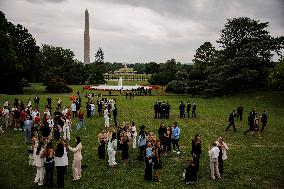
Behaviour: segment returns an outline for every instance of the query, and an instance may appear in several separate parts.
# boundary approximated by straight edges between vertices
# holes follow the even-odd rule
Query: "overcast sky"
[[[140,62],[164,62],[168,59],[173,58],[183,63],[187,63],[192,62],[196,49],[206,41],[210,41],[214,46],[218,46],[215,41],[219,38],[221,29],[223,29],[226,19],[231,18],[244,16],[270,23],[268,28],[272,36],[277,36],[284,35],[284,0],[0,0],[0,10],[3,11],[9,21],[25,26],[34,37],[39,45],[46,44],[70,49],[74,52],[77,59],[83,61],[84,12],[86,8],[89,10],[90,20],[91,61],[94,61],[94,54],[100,46],[105,54],[105,61],[115,62],[127,62],[131,63]]]

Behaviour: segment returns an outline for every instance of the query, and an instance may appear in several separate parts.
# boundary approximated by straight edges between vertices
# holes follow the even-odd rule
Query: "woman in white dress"
[[[70,120],[66,119],[66,120],[63,126],[63,139],[65,140],[69,140],[70,142],[70,127],[71,129],[70,124]]]
[[[45,170],[44,163],[44,143],[42,142],[41,141],[36,149],[36,151],[34,159],[34,165],[36,166],[37,170],[36,177],[35,175],[34,184],[35,182],[38,186],[42,186],[43,184]]]
[[[132,143],[133,145],[133,149],[137,148],[136,147],[136,139],[137,137],[136,126],[134,122],[132,122],[132,125],[131,130],[133,143]]]
[[[104,112],[105,126],[107,129],[109,126],[109,113],[107,108],[105,108]]]
[[[108,152],[109,158],[108,162],[110,167],[113,168],[117,165],[116,160],[115,162],[115,157],[117,146],[117,142],[116,135],[115,131],[113,134],[112,132],[112,136],[111,140],[108,141],[108,150],[107,148]]]
[[[80,180],[81,176],[81,165],[82,157],[81,152],[82,148],[81,139],[80,137],[76,137],[76,146],[77,147],[73,148],[69,146],[68,145],[68,149],[74,153],[74,159],[72,164],[73,178],[74,181]]]

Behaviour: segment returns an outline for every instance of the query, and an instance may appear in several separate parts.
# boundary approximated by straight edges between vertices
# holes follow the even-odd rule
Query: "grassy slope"
[[[73,183],[71,178],[72,174],[71,166],[72,162],[72,158],[68,160],[70,164],[66,181],[66,188],[111,188],[186,188],[181,177],[181,172],[184,168],[186,164],[186,160],[190,154],[190,142],[195,133],[200,133],[202,136],[202,141],[203,155],[201,159],[201,168],[196,188],[249,188],[250,186],[254,188],[279,188],[284,187],[283,183],[284,165],[283,167],[284,149],[283,128],[284,116],[284,93],[259,93],[230,97],[207,99],[194,98],[185,96],[158,96],[137,97],[133,100],[127,100],[123,97],[116,96],[118,109],[118,121],[133,121],[140,126],[143,122],[148,130],[157,131],[161,120],[153,120],[153,104],[158,98],[167,101],[171,104],[171,119],[165,121],[166,126],[176,121],[178,122],[182,131],[181,138],[181,146],[182,154],[178,157],[173,154],[168,157],[163,157],[162,183],[146,182],[143,181],[144,168],[144,163],[138,162],[136,158],[138,154],[138,150],[130,153],[131,159],[131,164],[127,167],[123,167],[120,160],[121,154],[117,153],[118,168],[114,170],[110,170],[106,160],[99,160],[97,156],[97,135],[100,129],[103,125],[103,118],[95,117],[87,121],[87,130],[83,130],[72,132],[72,137],[80,135],[82,139],[83,149],[83,163],[84,167],[82,180],[78,183]],[[23,144],[24,138],[23,133],[9,129],[4,135],[0,135],[0,163],[1,175],[5,175],[0,177],[1,188],[29,188],[33,187],[33,181],[35,174],[35,170],[27,165],[28,160],[27,149],[29,147]],[[214,182],[209,179],[209,167],[207,151],[210,144],[220,136],[223,136],[229,147],[228,155],[228,159],[225,163],[225,174],[223,180]],[[252,139],[243,135],[243,131],[247,129],[247,115],[253,106],[256,106],[258,112],[261,113],[263,109],[267,109],[269,122],[267,127],[261,139],[256,138]],[[236,122],[237,134],[232,131],[224,132],[227,122],[228,114],[241,102],[245,110],[243,122]],[[198,118],[194,119],[178,119],[178,104],[180,100],[186,101],[197,102]],[[35,88],[41,96],[40,106],[42,110],[46,102],[47,94],[42,93],[41,85],[35,85],[23,95],[17,96],[26,102],[28,97],[34,98]],[[1,104],[7,97],[11,103],[15,96],[0,95],[0,100]],[[62,93],[63,105],[69,105],[68,95]],[[60,95],[56,94],[51,96],[54,99]],[[78,90],[79,86],[75,86],[74,92]],[[82,98],[83,102],[86,100]]]

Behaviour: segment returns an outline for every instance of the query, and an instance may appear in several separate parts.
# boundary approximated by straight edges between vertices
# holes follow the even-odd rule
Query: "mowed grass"
[[[103,118],[97,116],[86,120],[87,130],[72,131],[71,142],[73,146],[75,136],[81,136],[83,147],[83,174],[80,182],[72,182],[72,163],[73,155],[70,153],[68,172],[65,181],[65,188],[190,188],[185,185],[181,175],[182,171],[186,166],[188,157],[190,157],[191,143],[192,138],[196,133],[200,133],[202,137],[202,147],[203,153],[201,159],[198,180],[194,188],[284,188],[284,164],[284,107],[284,93],[265,93],[242,94],[238,96],[208,99],[194,98],[187,96],[137,96],[131,100],[126,100],[124,96],[116,96],[118,111],[118,122],[127,121],[135,122],[138,130],[140,125],[144,124],[147,131],[153,131],[157,133],[161,120],[154,119],[153,105],[158,98],[162,101],[168,101],[171,107],[169,120],[163,120],[167,126],[174,122],[178,122],[181,132],[180,146],[181,152],[180,156],[173,154],[167,157],[162,157],[163,166],[162,173],[162,182],[145,182],[143,177],[145,164],[136,160],[139,150],[130,150],[130,165],[125,167],[122,164],[120,151],[116,156],[119,168],[112,170],[108,167],[107,160],[98,160],[97,149],[98,145],[97,136],[104,123]],[[0,170],[1,174],[0,181],[0,188],[34,188],[33,182],[36,170],[28,165],[28,155],[27,150],[29,146],[24,144],[24,133],[10,128],[0,137]],[[228,145],[228,159],[224,163],[224,175],[222,179],[217,181],[210,180],[208,150],[211,143],[216,140],[219,136],[223,137]],[[268,124],[261,139],[242,135],[247,128],[247,116],[254,106],[259,114],[265,109],[268,114]],[[23,95],[12,96],[0,95],[0,100],[2,104],[7,97],[11,105],[15,97],[22,99],[26,105],[29,97],[33,100],[36,89],[40,95],[40,107],[41,113],[46,103],[46,98],[49,94],[46,94],[40,84],[33,84],[32,88]],[[241,103],[244,107],[244,121],[236,121],[237,134],[231,129],[225,133],[229,113]],[[197,119],[188,118],[179,119],[179,101],[197,102]],[[69,94],[50,94],[53,99],[53,107],[55,107],[57,97],[61,97],[64,106],[70,106]],[[74,92],[81,91],[81,86],[73,86]],[[84,108],[85,98],[82,94],[82,102]],[[73,129],[78,121],[73,120]]]

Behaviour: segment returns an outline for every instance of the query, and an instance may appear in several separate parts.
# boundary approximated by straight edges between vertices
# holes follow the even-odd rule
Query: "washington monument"
[[[85,15],[85,23],[84,38],[84,62],[85,64],[89,64],[90,62],[90,43],[89,28],[89,14],[87,9],[86,8]]]

